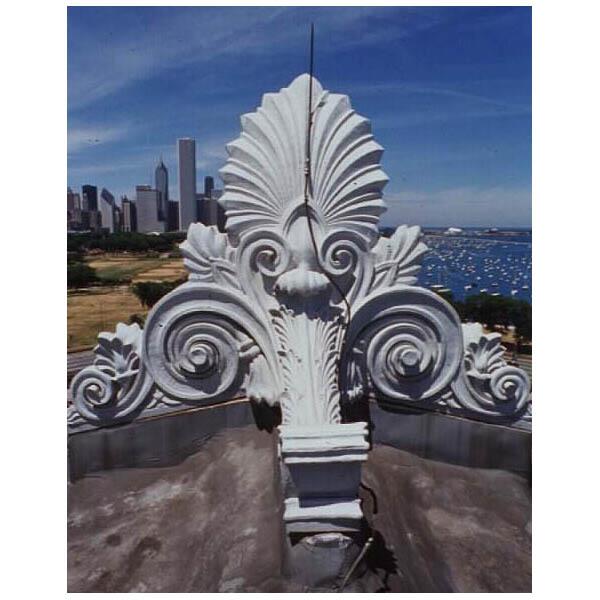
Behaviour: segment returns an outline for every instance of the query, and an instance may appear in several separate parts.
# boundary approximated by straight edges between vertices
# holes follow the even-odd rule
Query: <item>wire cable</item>
[[[309,82],[308,103],[305,164],[304,173],[305,178],[304,191],[304,201],[309,234],[312,244],[316,263],[320,271],[324,274],[335,289],[344,303],[346,311],[346,315],[343,321],[342,325],[344,329],[337,366],[337,372],[338,388],[340,385],[340,365],[347,332],[351,317],[351,305],[346,295],[339,285],[328,271],[324,268],[319,257],[319,252],[310,213],[310,206],[309,197],[312,196],[312,183],[311,142],[313,114],[312,104],[313,88],[314,54],[314,24],[311,22],[310,37]]]

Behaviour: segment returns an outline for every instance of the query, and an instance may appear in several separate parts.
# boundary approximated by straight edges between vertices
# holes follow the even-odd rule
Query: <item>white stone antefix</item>
[[[161,300],[150,312],[144,329],[119,325],[115,334],[101,334],[96,363],[76,376],[72,384],[74,407],[69,417],[70,426],[112,424],[184,404],[209,404],[229,399],[242,388],[251,400],[281,406],[280,451],[289,478],[284,518],[290,531],[353,530],[362,517],[358,497],[361,464],[368,454],[367,423],[342,423],[341,406],[374,395],[385,405],[408,404],[491,421],[530,426],[529,380],[524,372],[505,363],[497,335],[485,335],[477,325],[463,328],[453,308],[434,292],[415,286],[422,256],[427,250],[418,227],[400,226],[391,238],[379,238],[378,221],[385,208],[381,193],[388,179],[379,164],[383,149],[373,139],[369,121],[353,112],[348,97],[327,92],[313,78],[311,158],[308,212],[304,200],[309,76],[301,75],[277,94],[266,94],[258,111],[242,116],[242,135],[227,146],[229,157],[221,173],[226,188],[220,200],[227,213],[227,235],[198,223],[192,224],[181,248],[190,279]],[[308,218],[313,226],[317,254],[309,235]],[[340,290],[352,308],[349,315]]]

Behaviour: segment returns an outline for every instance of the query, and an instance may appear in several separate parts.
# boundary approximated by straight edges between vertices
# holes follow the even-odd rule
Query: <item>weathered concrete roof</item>
[[[175,465],[152,468],[115,469],[91,474],[68,486],[68,591],[225,592],[302,591],[302,587],[282,577],[281,497],[276,459],[275,436],[252,425],[223,431],[210,438],[193,455]],[[386,445],[375,444],[363,471],[363,506],[376,540],[367,555],[368,570],[345,591],[403,591],[526,592],[531,590],[530,486],[526,478],[507,471],[466,467],[428,460]]]

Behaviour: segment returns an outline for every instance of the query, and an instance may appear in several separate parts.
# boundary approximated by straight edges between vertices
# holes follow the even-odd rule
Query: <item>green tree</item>
[[[497,325],[507,327],[511,325],[515,327],[517,337],[527,341],[531,341],[532,321],[532,315],[531,304],[525,301],[503,296],[494,296],[480,292],[480,294],[468,296],[464,302],[451,301],[462,320],[467,321],[479,322],[491,328]]]
[[[68,262],[67,267],[67,284],[69,288],[76,288],[85,287],[98,282],[98,278],[94,269],[88,265],[82,262]]]
[[[176,281],[166,281],[162,282],[154,281],[133,283],[132,289],[134,293],[144,307],[148,308],[152,308],[161,298],[181,284],[185,280],[180,280]]]

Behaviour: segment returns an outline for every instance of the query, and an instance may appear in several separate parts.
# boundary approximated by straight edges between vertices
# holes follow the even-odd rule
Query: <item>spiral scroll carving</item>
[[[525,415],[531,406],[530,395],[530,382],[526,372],[521,369],[506,365],[496,369],[491,373],[478,373],[471,371],[461,370],[461,375],[451,384],[457,406],[468,411],[473,414],[483,416],[487,418],[509,418],[513,420]]]
[[[356,311],[348,333],[348,347],[353,349],[347,360],[355,360],[370,377],[371,384],[387,397],[404,401],[417,402],[431,397],[445,388],[456,374],[462,360],[462,340],[459,320],[452,308],[435,294],[421,288],[398,287],[378,292],[366,298]]]
[[[501,336],[496,333],[485,333],[480,323],[470,323],[462,325],[465,339],[465,350],[464,363],[459,376],[452,384],[452,389],[457,406],[470,412],[486,417],[515,420],[525,415],[530,407],[530,381],[524,370],[507,364],[504,358],[504,349],[501,345]]]
[[[273,232],[266,234],[262,231],[262,235],[250,235],[245,238],[243,243],[238,252],[244,267],[258,272],[267,277],[276,278],[283,274],[288,268],[290,263],[290,253],[286,243],[279,235]]]
[[[222,399],[240,386],[245,370],[246,359],[257,354],[249,351],[255,344],[254,339],[261,340],[264,348],[264,334],[256,327],[257,321],[250,307],[240,294],[215,286],[191,282],[182,286],[164,298],[155,307],[146,324],[143,344],[146,354],[146,363],[156,383],[166,394],[183,402],[200,403]]]
[[[81,415],[93,420],[97,420],[97,410],[110,404],[116,396],[116,388],[111,377],[105,373],[93,367],[87,367],[78,373],[74,378],[71,389],[74,403]]]
[[[201,388],[202,393],[199,397],[195,392],[188,391],[185,397],[189,400],[199,399],[203,394],[214,394],[220,387],[227,390],[233,381],[239,367],[238,344],[233,334],[222,320],[211,318],[200,311],[191,313],[166,323],[163,338],[164,356],[171,379],[169,383],[163,382],[163,387],[174,394],[178,383],[183,383],[189,386]]]
[[[406,399],[426,397],[432,382],[438,377],[440,365],[444,363],[444,358],[438,350],[439,337],[430,322],[411,313],[402,315],[398,315],[379,331],[372,339],[368,347],[367,362],[373,381],[380,390],[388,395],[401,397]],[[425,385],[417,385],[417,380],[421,380]],[[416,387],[420,390],[415,394]]]
[[[521,369],[510,366],[505,366],[494,371],[490,380],[490,388],[493,396],[502,402],[514,403],[514,409],[516,413],[527,405],[529,398],[529,380],[525,372]]]
[[[233,384],[239,369],[239,354],[240,344],[234,327],[224,319],[215,316],[202,310],[194,310],[182,314],[178,311],[165,315],[158,329],[153,329],[152,345],[157,347],[149,356],[149,366],[153,371],[160,387],[168,394],[184,401],[196,401],[211,398],[227,392]]]
[[[320,263],[336,281],[346,295],[350,302],[364,294],[372,275],[373,263],[368,258],[369,247],[363,236],[351,231],[334,230],[325,237],[320,248]]]

